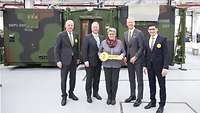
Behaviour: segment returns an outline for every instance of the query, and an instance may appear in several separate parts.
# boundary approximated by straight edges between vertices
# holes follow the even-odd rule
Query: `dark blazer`
[[[82,52],[83,62],[88,61],[89,61],[90,66],[95,66],[100,63],[101,63],[101,62],[98,55],[99,48],[97,47],[97,43],[92,34],[89,34],[83,38],[82,47]],[[100,43],[104,40],[104,36],[100,35],[99,34]]]
[[[59,33],[58,32],[56,44],[54,50],[55,58],[56,62],[60,61],[65,65],[69,65],[71,63],[72,57],[72,55],[75,59],[79,59],[80,53],[80,46],[79,48],[80,42],[79,35],[77,33],[73,32],[74,44],[74,46],[72,47],[67,31],[64,31]]]
[[[145,48],[146,46],[145,53],[145,67],[147,67],[147,68],[151,66],[151,62],[153,65],[153,69],[156,70],[160,71],[164,68],[168,69],[169,61],[169,54],[167,45],[167,41],[166,38],[162,37],[158,35],[158,37],[157,37],[154,45],[152,51],[149,46],[149,41],[150,37],[147,37],[146,41],[145,42]]]
[[[144,34],[140,30],[135,28],[133,32],[132,37],[129,41],[128,43],[128,32],[127,30],[124,34],[124,46],[126,47],[124,47],[126,51],[126,56],[128,59],[128,60],[132,57],[136,56],[137,58],[136,62],[135,62],[136,64],[139,63],[143,62],[144,58]]]

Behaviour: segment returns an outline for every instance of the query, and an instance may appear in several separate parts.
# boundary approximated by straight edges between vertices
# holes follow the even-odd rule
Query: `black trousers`
[[[150,93],[150,98],[152,102],[156,102],[156,97],[155,99],[156,91],[156,77],[157,77],[160,89],[160,101],[159,105],[163,107],[165,106],[166,100],[166,87],[165,83],[166,85],[165,77],[162,77],[161,72],[163,70],[154,70],[156,69],[152,67],[157,67],[152,65],[154,64],[151,63],[151,66],[148,67],[148,77],[149,81]]]
[[[138,90],[137,95],[137,99],[140,99],[140,101],[143,97],[143,67],[141,63],[135,64],[130,63],[130,60],[128,60],[128,71],[129,75],[130,89],[130,96],[135,96],[136,94],[136,82],[135,78],[137,78],[137,88]]]
[[[106,90],[108,95],[108,99],[113,100],[115,100],[118,87],[119,76],[120,68],[108,68],[104,67],[105,76],[106,86]]]
[[[86,87],[85,85],[86,93],[87,97],[91,97],[92,91],[92,87],[93,89],[93,95],[94,95],[98,94],[99,86],[100,77],[101,71],[101,64],[96,65],[98,66],[94,66],[86,67]]]
[[[73,93],[75,87],[76,79],[76,74],[77,62],[75,58],[73,57],[72,56],[72,60],[70,65],[63,65],[62,69],[61,70],[61,85],[62,97],[67,97],[66,88],[66,83],[68,74],[70,71],[69,78],[70,79],[69,82],[70,89],[69,90],[69,94]]]

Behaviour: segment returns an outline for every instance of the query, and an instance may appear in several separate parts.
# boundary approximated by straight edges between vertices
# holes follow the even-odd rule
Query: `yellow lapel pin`
[[[161,44],[159,42],[157,45],[157,48],[161,48]]]

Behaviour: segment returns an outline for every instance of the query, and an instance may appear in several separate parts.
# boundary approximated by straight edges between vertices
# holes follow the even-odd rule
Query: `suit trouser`
[[[62,97],[67,97],[66,88],[66,84],[68,73],[69,72],[70,72],[69,79],[70,79],[69,82],[70,89],[69,90],[69,94],[72,94],[74,90],[75,86],[76,78],[76,69],[77,67],[76,60],[73,56],[72,59],[72,60],[70,65],[63,65],[62,69],[61,70],[61,85]]]
[[[130,89],[130,94],[131,96],[135,96],[136,90],[135,92],[136,88],[136,82],[135,77],[137,77],[138,88],[137,99],[142,99],[143,97],[143,65],[142,67],[141,63],[135,64],[130,63],[130,61],[128,61],[128,71],[129,75]]]
[[[98,94],[99,86],[100,77],[101,71],[101,66],[100,64],[96,66],[94,66],[86,67],[86,87],[85,85],[86,93],[87,97],[91,97],[92,91],[92,85],[93,87],[93,95],[94,95]]]
[[[105,76],[106,86],[106,90],[108,95],[108,99],[115,100],[118,87],[119,76],[120,68],[108,68],[104,67]]]
[[[148,77],[149,81],[150,93],[150,97],[151,101],[156,103],[156,97],[155,99],[156,91],[156,77],[157,77],[160,89],[160,101],[159,105],[163,107],[165,106],[166,100],[166,90],[165,81],[165,77],[162,77],[161,72],[161,70],[157,71],[158,69],[156,70],[152,67],[156,67],[157,66],[153,66],[152,62],[150,67],[148,67]]]

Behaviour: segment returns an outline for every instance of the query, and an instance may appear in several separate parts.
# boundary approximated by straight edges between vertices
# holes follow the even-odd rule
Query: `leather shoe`
[[[148,105],[147,105],[143,108],[148,109],[149,109],[153,107],[156,107],[156,102],[149,102]]]
[[[136,107],[137,107],[143,102],[139,99],[138,99],[134,102],[133,106]]]
[[[88,97],[87,100],[88,103],[92,103],[92,98],[90,97]]]
[[[107,101],[107,105],[110,105],[111,103],[111,99],[108,99]]]
[[[134,96],[130,96],[129,98],[125,99],[126,104],[127,102],[131,102],[131,101],[136,99],[136,97]]]
[[[61,103],[62,106],[65,106],[66,105],[66,101],[67,99],[66,98],[62,98]]]
[[[112,100],[111,103],[113,105],[117,104],[116,103],[116,100]]]
[[[73,93],[71,94],[69,94],[69,98],[71,98],[73,100],[77,101],[78,100],[78,96],[77,98]]]
[[[156,112],[157,113],[163,113],[164,107],[159,107]]]
[[[102,97],[98,94],[92,96],[99,100],[102,100]]]

